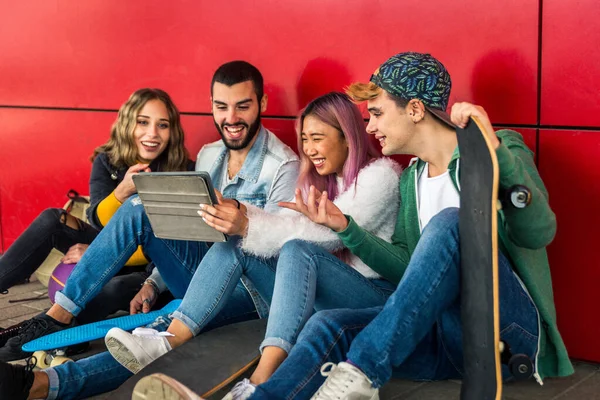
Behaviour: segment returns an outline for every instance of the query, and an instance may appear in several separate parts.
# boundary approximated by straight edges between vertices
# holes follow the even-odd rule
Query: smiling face
[[[255,90],[254,85],[252,81],[246,81],[230,86],[217,82],[214,83],[211,100],[214,122],[227,148],[234,150],[240,150],[245,148],[252,144],[261,124],[260,115],[266,110],[267,96],[263,94],[263,98],[259,103]]]
[[[301,133],[302,145],[304,154],[311,160],[319,175],[337,174],[338,176],[342,175],[344,164],[348,155],[348,146],[346,141],[341,132],[334,127],[325,123],[314,116],[309,114],[304,119]]]
[[[144,163],[150,163],[162,154],[169,142],[170,136],[170,125],[168,112],[164,103],[161,100],[155,99],[147,102],[136,117],[136,125],[133,134],[137,150],[137,160]]]
[[[408,115],[407,109],[398,106],[394,100],[389,97],[384,90],[382,94],[373,99],[367,101],[368,110],[370,115],[370,119],[366,129],[367,133],[375,135],[381,146],[383,155],[404,154],[414,154],[411,148],[411,143],[414,137],[415,129],[415,125]]]

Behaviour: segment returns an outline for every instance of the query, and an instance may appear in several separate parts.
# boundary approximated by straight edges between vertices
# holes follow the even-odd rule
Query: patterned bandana
[[[383,63],[372,75],[370,81],[374,83],[389,93],[398,97],[409,100],[415,98],[421,100],[427,108],[445,111],[447,107],[451,88],[451,78],[445,67],[437,60],[429,54],[425,54],[413,52],[408,52],[395,55]]]

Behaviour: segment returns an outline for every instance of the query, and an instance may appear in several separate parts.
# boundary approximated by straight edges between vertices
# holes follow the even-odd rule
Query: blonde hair
[[[170,131],[169,141],[166,148],[160,156],[161,160],[161,171],[186,171],[189,157],[184,144],[184,132],[180,122],[180,113],[167,93],[160,89],[144,88],[134,92],[119,110],[117,118],[112,126],[109,140],[104,144],[96,148],[92,156],[92,162],[99,153],[106,153],[110,164],[118,168],[134,166],[138,161],[138,153],[133,135],[137,122],[137,116],[148,101],[159,100],[163,102],[168,112]]]
[[[366,101],[371,100],[381,95],[383,89],[372,82],[366,83],[356,82],[346,87],[345,91],[348,96],[355,102],[362,102]]]
[[[372,82],[366,83],[356,82],[346,87],[345,92],[355,103],[359,103],[377,98],[379,96],[385,91],[383,89]],[[394,101],[399,108],[405,108],[409,102],[409,100],[394,95],[386,91],[388,97]]]

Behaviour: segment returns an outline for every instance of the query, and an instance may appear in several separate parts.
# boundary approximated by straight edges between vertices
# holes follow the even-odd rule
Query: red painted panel
[[[544,0],[543,9],[542,72],[542,84],[541,123],[547,125],[587,126],[600,127],[600,95],[600,41],[600,25],[596,22],[600,12],[600,2],[593,0],[566,1],[562,0]]]
[[[354,80],[366,80],[377,66],[392,54],[408,50],[429,51],[445,63],[454,79],[452,100],[472,100],[484,106],[495,123],[528,124],[536,122],[536,93],[538,0],[471,0],[459,2],[436,0],[408,8],[404,2],[361,0],[334,1],[300,0],[249,2],[178,1],[167,4],[160,0],[90,0],[86,2],[32,0],[24,2],[3,2],[3,22],[0,33],[0,104],[112,109],[138,87],[157,86],[170,92],[183,111],[209,112],[209,80],[218,64],[235,59],[245,59],[257,65],[263,72],[271,99],[268,115],[292,116],[310,99],[329,90],[341,88]]]
[[[598,156],[600,152],[600,132],[557,131],[544,130],[540,131],[540,171],[550,193],[550,203],[557,216],[558,227],[557,236],[548,249],[553,278],[559,327],[567,345],[571,357],[600,362],[600,344],[597,339],[600,328],[600,321],[597,317],[597,307],[600,302],[600,292],[597,287],[600,280],[597,251],[600,234],[600,214],[597,208],[597,201],[600,197],[600,164]]]

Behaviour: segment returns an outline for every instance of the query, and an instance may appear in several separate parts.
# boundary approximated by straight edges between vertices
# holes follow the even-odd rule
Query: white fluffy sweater
[[[352,216],[358,225],[389,242],[395,227],[399,205],[399,176],[402,168],[394,161],[388,158],[379,158],[362,169],[358,174],[356,184],[351,185],[346,191],[342,191],[342,183],[338,180],[339,195],[333,202],[344,214]],[[266,257],[276,256],[287,241],[294,239],[299,239],[314,243],[332,252],[344,248],[336,233],[328,228],[313,222],[303,215],[294,211],[282,208],[278,213],[268,213],[257,207],[246,204],[249,222],[247,234],[241,244],[243,251],[257,256]],[[380,276],[352,253],[349,264],[367,278],[376,278]]]

